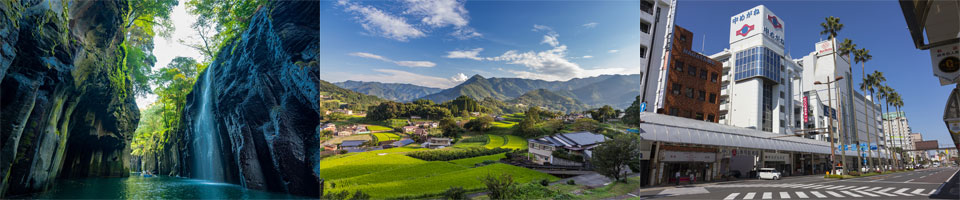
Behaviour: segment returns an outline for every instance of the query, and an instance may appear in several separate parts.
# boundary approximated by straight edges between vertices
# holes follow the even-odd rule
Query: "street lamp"
[[[836,162],[835,156],[836,146],[834,141],[836,137],[834,133],[833,126],[833,120],[831,119],[828,123],[828,130],[830,134],[831,152],[831,160]],[[828,101],[829,107],[832,108],[832,104],[831,85],[839,80],[843,79],[843,76],[837,76],[834,80],[824,83],[819,81],[815,81],[814,84],[817,85],[826,84],[828,88],[827,87]],[[831,173],[836,172],[836,164],[831,163],[832,168]],[[845,148],[843,151],[841,163],[845,160]],[[829,76],[826,78],[829,80]],[[839,92],[838,95],[839,97]]]

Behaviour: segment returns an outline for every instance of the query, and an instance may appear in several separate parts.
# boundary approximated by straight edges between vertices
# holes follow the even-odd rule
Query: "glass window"
[[[678,116],[679,112],[679,109],[677,108],[670,108],[669,111],[669,115],[676,116]]]
[[[692,76],[696,76],[697,72],[697,70],[695,66],[691,65],[689,66],[688,67],[688,74]]]
[[[643,33],[645,33],[649,34],[650,27],[650,23],[645,22],[641,22],[640,28]]]
[[[715,116],[712,114],[708,114],[707,119],[707,121],[714,122]]]
[[[709,100],[710,103],[716,103],[716,94],[714,93],[710,93]]]
[[[718,80],[718,74],[716,73],[711,73],[711,82],[712,82],[716,83]]]
[[[683,71],[683,62],[676,61],[678,62],[675,63],[675,67],[676,71],[681,72]]]
[[[700,78],[704,80],[707,80],[707,70],[703,69],[701,69],[700,72]]]
[[[699,112],[698,112],[694,118],[698,120],[704,120],[704,114]]]
[[[646,50],[647,52],[647,47],[641,47],[640,50],[640,56],[641,58],[645,58],[645,57],[647,53]]]
[[[706,96],[706,92],[704,90],[700,90],[699,92],[698,90],[698,100],[701,101],[705,101]]]
[[[674,83],[672,87],[672,91],[674,95],[678,95],[680,94],[681,86],[679,83]]]
[[[688,98],[694,98],[694,92],[693,88],[688,88],[690,87],[686,88],[685,89],[685,93]]]

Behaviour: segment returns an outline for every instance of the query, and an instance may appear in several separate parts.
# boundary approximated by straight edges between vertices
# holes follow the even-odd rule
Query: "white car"
[[[777,171],[775,168],[761,168],[758,175],[760,179],[768,179],[779,180],[781,176],[781,172]]]

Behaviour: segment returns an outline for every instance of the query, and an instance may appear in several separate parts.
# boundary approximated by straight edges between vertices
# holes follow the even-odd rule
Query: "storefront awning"
[[[702,121],[647,112],[642,112],[640,116],[641,121],[640,128],[640,136],[644,140],[691,144],[759,149],[822,154],[830,154],[831,148],[829,142],[820,141],[797,137],[782,137],[785,135],[745,128],[737,127]],[[846,151],[846,156],[857,156],[857,151]]]

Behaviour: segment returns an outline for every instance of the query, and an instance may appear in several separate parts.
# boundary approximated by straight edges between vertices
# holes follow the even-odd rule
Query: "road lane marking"
[[[863,186],[865,187],[861,187],[853,189],[854,190],[862,190],[870,187],[868,186]]]
[[[917,189],[915,190],[911,193],[919,195],[924,195],[920,193],[926,189]]]
[[[839,191],[842,193],[855,197],[862,197],[862,195],[860,195],[847,191]]]
[[[740,193],[731,193],[731,194],[724,198],[724,200],[732,200],[736,198]]]
[[[831,185],[830,187],[824,188],[822,189],[835,189],[843,186],[835,186]]]
[[[881,189],[883,187],[874,187],[872,188],[870,188],[862,191],[868,191]]]
[[[747,200],[748,199],[753,199],[756,193],[754,192],[750,192],[746,194],[743,199]]]
[[[817,191],[811,191],[810,193],[819,198],[825,198],[828,197],[822,194]]]
[[[770,192],[764,192],[762,195],[762,199],[771,199],[772,197],[772,193]]]
[[[790,199],[791,197],[788,192],[779,192],[780,198],[783,199]]]
[[[907,183],[912,181],[915,179],[910,179],[906,181],[904,182]]]
[[[838,197],[846,197],[844,196],[843,196],[835,192],[831,191],[824,191],[827,193],[833,196]]]
[[[897,189],[893,187],[890,187],[879,191],[880,192],[886,192],[890,190]]]
[[[903,188],[899,190],[898,190],[895,192],[892,193],[905,196],[913,196],[913,195],[905,193],[902,192],[904,192],[910,189],[911,188]]]
[[[853,190],[853,191],[866,195],[873,197],[879,197],[879,195],[874,194],[867,192],[859,190]]]

